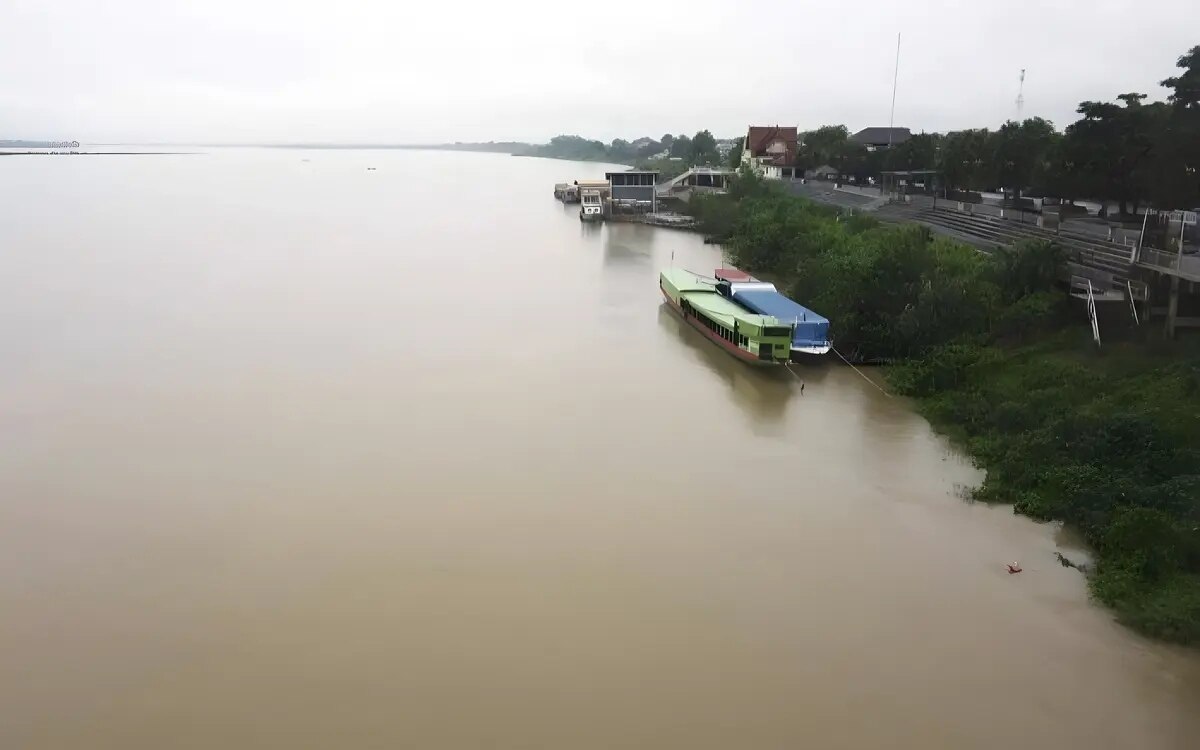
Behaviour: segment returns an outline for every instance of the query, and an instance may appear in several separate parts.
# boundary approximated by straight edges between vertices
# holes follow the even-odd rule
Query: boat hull
[[[824,345],[802,346],[793,346],[791,349],[792,354],[808,356],[819,356],[827,354],[833,348],[829,343]]]
[[[710,341],[737,359],[752,366],[769,367],[784,365],[787,361],[767,360],[759,359],[756,355],[739,347],[717,335],[706,327],[700,324],[699,320],[692,316],[685,315],[678,303],[663,288],[662,293],[667,305],[686,322]]]

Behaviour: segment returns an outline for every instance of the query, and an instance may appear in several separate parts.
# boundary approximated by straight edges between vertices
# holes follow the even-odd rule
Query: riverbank
[[[1051,244],[1026,245],[988,256],[915,227],[884,227],[866,216],[840,217],[833,211],[796,199],[761,181],[744,178],[733,185],[728,196],[697,199],[691,207],[707,233],[722,240],[736,266],[772,277],[790,295],[832,319],[838,350],[854,359],[896,361],[887,376],[899,392],[914,397],[932,424],[956,439],[988,474],[975,499],[1012,504],[1015,511],[1037,519],[1061,521],[1079,529],[1098,556],[1088,581],[1095,598],[1113,608],[1121,621],[1148,635],[1184,643],[1200,643],[1200,411],[1200,354],[1194,346],[1147,339],[1094,350],[1080,313],[1055,286],[1062,257]]]
[[[532,153],[512,152],[510,156],[521,157],[551,159],[555,160],[607,164],[631,168],[634,168],[634,164],[619,162],[615,162],[610,159],[601,157],[591,158],[586,158],[567,155],[560,155],[540,153]]]
[[[660,181],[670,180],[691,169],[691,165],[685,161],[664,159],[654,160],[640,160],[635,163],[630,161],[614,161],[610,158],[600,156],[592,157],[581,157],[568,154],[540,153],[524,153],[514,152],[512,156],[518,156],[608,164],[634,169],[656,171]]]
[[[1113,608],[1122,622],[1150,636],[1185,643],[1200,643],[1200,511],[1200,477],[1195,473],[1200,461],[1200,350],[1157,342],[1109,344],[1100,352],[1076,324],[1027,344],[942,348],[891,369],[890,379],[900,392],[914,396],[923,415],[970,453],[988,475],[973,497],[985,502],[1013,503],[1014,511],[1041,520],[1060,520],[1081,531],[1097,555],[1097,564],[1088,577],[1094,598]]]

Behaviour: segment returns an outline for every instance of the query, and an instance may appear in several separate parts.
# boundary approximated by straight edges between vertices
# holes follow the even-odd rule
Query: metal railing
[[[1168,253],[1156,249],[1143,247],[1138,251],[1137,256],[1138,262],[1148,265],[1175,270],[1181,265],[1183,256],[1178,253]]]
[[[1088,296],[1087,306],[1095,342],[1098,347],[1101,345],[1097,311],[1091,282],[1089,278],[1087,282]]]

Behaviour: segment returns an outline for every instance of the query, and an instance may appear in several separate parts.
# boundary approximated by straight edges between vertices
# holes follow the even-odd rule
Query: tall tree
[[[1200,44],[1190,49],[1186,54],[1179,57],[1176,64],[1183,72],[1176,76],[1170,77],[1162,81],[1160,85],[1173,90],[1167,101],[1179,109],[1194,110],[1200,109]]]
[[[1164,111],[1159,106],[1143,106],[1144,94],[1128,93],[1117,97],[1124,106],[1113,103],[1086,101],[1079,105],[1078,111],[1083,117],[1067,128],[1066,136],[1075,157],[1074,166],[1081,171],[1080,178],[1087,197],[1117,202],[1121,214],[1126,214],[1148,193],[1148,173],[1154,146],[1155,117]]]
[[[1045,196],[1051,196],[1071,201],[1077,198],[1089,196],[1088,179],[1083,166],[1087,161],[1088,157],[1085,146],[1080,143],[1080,139],[1074,136],[1072,130],[1068,127],[1068,132],[1056,140],[1046,156],[1043,170],[1035,178],[1034,187]]]
[[[730,152],[728,162],[729,166],[736,169],[740,166],[744,148],[744,139],[736,139],[733,147]]]
[[[913,136],[908,140],[889,149],[884,152],[884,163],[887,170],[915,170],[932,169],[936,168],[937,154],[943,138],[938,134],[920,133]]]
[[[675,157],[687,159],[691,157],[691,139],[685,135],[679,135],[673,139],[669,148],[671,157]]]
[[[883,165],[884,151],[869,151],[862,145],[847,141],[842,150],[840,155],[835,157],[832,163],[838,169],[841,174],[852,178],[857,182],[864,183],[873,178],[878,177]]]
[[[973,129],[948,133],[943,139],[937,165],[948,187],[969,190],[983,189],[990,180],[990,160],[987,153],[990,132],[986,129]]]
[[[1150,186],[1151,197],[1158,208],[1200,208],[1200,45],[1178,58],[1177,66],[1182,72],[1161,82],[1162,86],[1171,89],[1169,109],[1160,120]]]
[[[1035,174],[1040,174],[1044,169],[1044,164],[1058,136],[1051,122],[1035,116],[1020,123],[1013,121],[1006,122],[991,138],[991,159],[994,166],[994,177],[1000,186],[1017,197],[1033,183]]]
[[[830,125],[801,133],[796,165],[808,170],[828,164],[841,169],[850,145],[848,140],[849,134],[846,125]]]
[[[665,149],[660,142],[647,138],[643,144],[637,147],[637,155],[641,158],[647,158],[660,152]]]
[[[636,151],[629,142],[622,139],[614,139],[609,146],[609,154],[611,158],[617,161],[628,161],[633,159],[637,156]]]
[[[709,130],[703,130],[696,133],[691,140],[691,164],[714,164],[720,161],[720,157],[715,138]]]

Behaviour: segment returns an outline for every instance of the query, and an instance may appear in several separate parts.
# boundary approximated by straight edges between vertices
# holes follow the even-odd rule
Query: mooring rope
[[[785,364],[785,369],[795,376],[801,383],[801,393],[803,393],[805,382],[801,375],[793,370],[789,364]]]
[[[891,397],[890,393],[876,383],[846,358],[835,348],[832,347],[831,348],[842,360],[847,365],[886,396]]]

